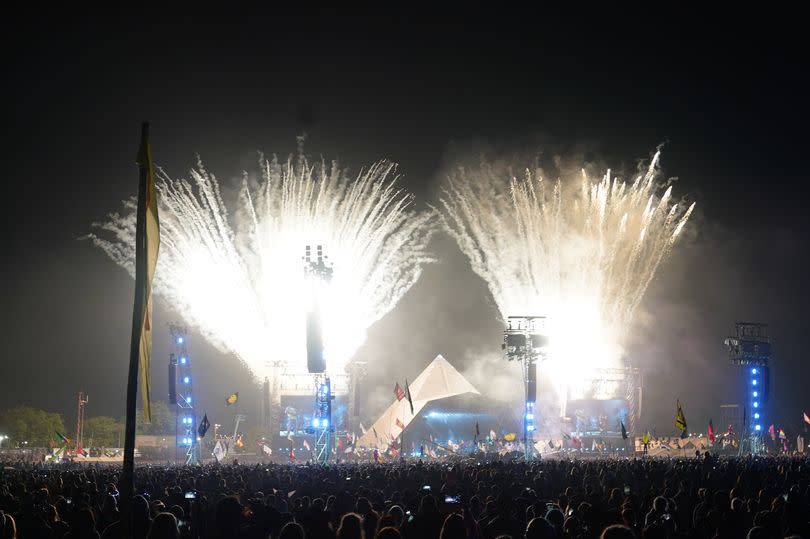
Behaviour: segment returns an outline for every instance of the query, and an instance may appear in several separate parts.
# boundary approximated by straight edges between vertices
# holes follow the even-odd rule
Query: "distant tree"
[[[85,419],[83,433],[83,444],[88,447],[118,447],[123,444],[123,424],[108,416],[99,416]]]
[[[0,412],[0,432],[9,436],[8,442],[4,442],[4,446],[11,447],[25,446],[30,447],[50,447],[57,431],[62,434],[67,435],[63,419],[61,414],[44,411],[27,406],[17,406]]]
[[[164,402],[160,401],[152,401],[151,406],[151,424],[144,421],[142,409],[138,409],[136,413],[136,431],[139,434],[154,435],[163,435],[174,434],[175,430],[175,418],[174,409],[170,410],[168,405]]]

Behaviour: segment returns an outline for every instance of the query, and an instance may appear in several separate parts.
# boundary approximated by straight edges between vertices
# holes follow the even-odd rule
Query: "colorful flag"
[[[267,445],[265,444],[261,446],[263,451],[266,455],[271,456],[272,454],[272,449]]]
[[[620,421],[621,427],[621,431],[622,439],[625,439],[625,441],[628,437],[628,435],[624,424],[623,421]]]
[[[64,444],[69,445],[71,444],[71,440],[69,438],[57,431],[55,431],[55,433],[58,439]]]
[[[810,425],[810,416],[805,412],[803,412],[803,420],[806,424]]]
[[[506,441],[511,442],[515,440],[517,436],[516,433],[507,433],[504,437],[504,438]]]
[[[236,447],[239,448],[243,448],[244,446],[243,435],[241,434],[239,434],[236,439],[235,444]]]
[[[687,424],[683,410],[683,409],[678,399],[677,402],[677,407],[675,421],[675,425],[681,432],[681,438],[687,438]]]
[[[733,425],[731,424],[729,424],[726,432],[726,436],[731,437],[734,435]]]
[[[397,401],[401,401],[406,396],[405,392],[397,382],[394,389],[394,393],[396,397]]]
[[[152,347],[152,286],[159,250],[160,236],[156,188],[155,190],[154,172],[149,135],[148,124],[144,124],[137,161],[141,169],[136,221],[135,258],[135,297],[133,315],[133,328],[136,332],[132,336],[132,343],[137,346],[140,383],[145,422],[151,422],[151,408],[150,393],[151,387],[150,366]]]
[[[786,434],[785,432],[781,427],[778,431],[778,435],[780,440],[786,440]]]
[[[712,419],[710,418],[708,425],[707,433],[709,441],[713,444],[715,443],[715,439],[716,439],[713,427]]]
[[[408,382],[406,377],[405,382],[405,395],[409,403],[411,415],[413,415],[414,411],[413,402]]]
[[[290,461],[294,461],[296,460],[296,456],[294,450],[291,446],[288,457]]]
[[[648,445],[650,441],[650,435],[649,431],[645,431],[642,436],[642,442],[644,445]]]
[[[206,413],[198,428],[198,433],[201,438],[204,437],[208,430],[209,430],[210,426],[209,420],[207,418],[207,413]]]
[[[395,423],[397,427],[404,430],[405,429],[405,425],[401,422],[399,418],[397,418]]]
[[[311,446],[310,445],[306,439],[304,439],[303,442],[303,446],[307,451],[311,450]]]
[[[226,405],[229,406],[237,403],[238,401],[238,392],[237,392],[230,394],[226,399]]]
[[[770,436],[773,442],[774,441],[776,440],[776,433],[775,428],[773,424],[771,424],[768,430]]]

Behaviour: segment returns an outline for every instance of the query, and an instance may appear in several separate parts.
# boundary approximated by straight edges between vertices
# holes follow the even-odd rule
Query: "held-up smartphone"
[[[196,492],[194,491],[187,491],[185,494],[185,499],[196,499]]]
[[[446,497],[445,498],[445,503],[450,504],[457,504],[461,501],[459,496],[448,496]]]
[[[624,495],[630,495],[631,491],[629,486],[627,485],[625,485],[624,488]]]
[[[429,485],[424,485],[422,488],[423,491],[429,491],[431,490],[431,486]]]

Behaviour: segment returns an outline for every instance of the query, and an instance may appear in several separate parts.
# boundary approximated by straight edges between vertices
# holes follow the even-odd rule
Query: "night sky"
[[[323,13],[300,16],[246,11],[236,14],[130,16],[104,20],[58,12],[8,20],[4,41],[4,233],[0,408],[22,403],[64,413],[70,424],[79,388],[91,395],[86,415],[123,415],[134,282],[81,236],[137,189],[136,153],[141,120],[152,122],[154,160],[175,177],[185,175],[199,153],[209,170],[225,181],[256,165],[256,150],[284,155],[295,151],[295,135],[308,133],[307,152],[339,160],[354,169],[383,156],[399,162],[404,185],[418,196],[418,206],[434,200],[444,170],[460,157],[483,150],[495,156],[514,151],[579,153],[619,170],[631,170],[664,142],[662,164],[666,176],[677,177],[675,192],[699,203],[690,232],[650,287],[628,354],[648,370],[644,423],[671,427],[675,397],[680,397],[696,430],[718,414],[720,403],[742,402],[739,371],[729,366],[723,340],[738,319],[770,323],[774,347],[771,409],[776,422],[797,429],[803,408],[810,411],[806,387],[810,372],[805,356],[809,263],[806,165],[808,113],[805,52],[799,27],[763,16],[739,22],[703,14],[625,16],[618,22],[554,19],[517,11],[506,14],[372,13]],[[501,328],[489,294],[454,244],[442,235],[433,244],[441,262],[431,267],[395,310],[373,327],[359,357],[370,362],[370,381],[388,389],[394,384],[391,365],[400,365],[396,378],[413,377],[439,352],[462,371],[472,356],[498,354]],[[213,421],[225,421],[224,396],[238,390],[250,421],[255,421],[259,392],[236,358],[221,353],[191,334],[198,402]],[[168,304],[156,303],[154,398],[166,395],[165,364],[170,345],[165,323],[180,317]]]

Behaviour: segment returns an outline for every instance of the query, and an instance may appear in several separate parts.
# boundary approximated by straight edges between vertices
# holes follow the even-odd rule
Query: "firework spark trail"
[[[512,315],[547,315],[551,344],[550,358],[542,368],[551,378],[561,400],[584,378],[602,368],[622,367],[623,349],[635,312],[658,267],[668,255],[694,208],[671,202],[671,187],[658,197],[657,171],[659,154],[655,155],[648,169],[629,184],[611,176],[610,170],[599,180],[590,179],[583,170],[581,180],[548,181],[528,169],[520,179],[485,162],[479,168],[460,168],[449,177],[443,190],[439,212],[442,224],[471,262],[472,269],[487,282],[502,318]]]
[[[281,361],[294,369],[305,369],[305,313],[313,287],[304,277],[302,260],[305,245],[322,245],[335,270],[329,285],[318,285],[328,369],[337,373],[364,342],[367,329],[395,306],[418,278],[424,265],[433,261],[426,248],[432,231],[432,211],[417,213],[411,208],[412,196],[396,186],[396,164],[381,160],[352,178],[335,163],[266,159],[262,157],[260,177],[243,176],[234,213],[229,213],[216,178],[199,163],[188,179],[174,180],[159,170],[157,185],[160,198],[161,248],[155,284],[155,292],[219,349],[237,355],[257,377],[269,375],[270,362]],[[89,237],[115,262],[134,273],[134,205],[128,201],[123,214],[111,213],[108,221],[94,225],[101,231]]]

